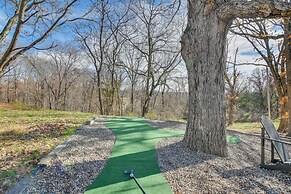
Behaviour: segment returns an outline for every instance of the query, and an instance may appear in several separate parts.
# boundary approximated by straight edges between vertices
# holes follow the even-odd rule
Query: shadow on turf
[[[87,191],[97,188],[101,187],[105,187],[114,184],[131,180],[127,174],[124,174],[124,170],[129,169],[133,169],[135,175],[137,179],[142,178],[161,173],[160,167],[164,171],[169,171],[180,168],[198,164],[207,160],[212,159],[217,156],[212,156],[203,160],[198,161],[195,163],[186,161],[182,163],[172,163],[172,161],[165,161],[170,163],[166,166],[171,166],[165,170],[165,169],[149,162],[157,157],[156,150],[154,149],[145,151],[131,154],[128,154],[116,157],[112,157],[107,164],[113,166],[119,166],[115,168],[104,168],[102,172],[98,176],[92,184],[88,187]],[[171,149],[171,146],[176,146],[173,144],[169,147],[165,147],[157,149],[158,152],[165,152],[163,151]],[[175,144],[182,144],[182,142],[178,142]]]

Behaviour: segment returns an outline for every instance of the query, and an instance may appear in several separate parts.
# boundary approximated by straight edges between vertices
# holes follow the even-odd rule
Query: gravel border
[[[104,124],[105,118],[98,118],[79,128],[74,135],[58,146],[39,164],[44,167],[32,173],[12,189],[9,193],[83,193],[86,189],[93,181],[102,170],[106,164],[110,156],[115,141],[115,137],[112,131],[107,128]],[[27,184],[25,188],[18,186],[25,183]]]
[[[291,174],[278,171],[270,171],[259,168],[260,158],[260,137],[256,135],[241,133],[235,131],[227,130],[227,133],[240,138],[243,142],[236,144],[228,144],[228,150],[229,156],[224,158],[189,150],[185,145],[181,138],[169,138],[159,141],[156,146],[159,165],[165,177],[169,183],[172,189],[176,193],[291,193]],[[185,130],[185,123],[150,120],[149,123],[158,128],[165,128],[175,130]],[[270,149],[266,149],[266,156],[270,156]],[[270,147],[268,142],[266,148]]]

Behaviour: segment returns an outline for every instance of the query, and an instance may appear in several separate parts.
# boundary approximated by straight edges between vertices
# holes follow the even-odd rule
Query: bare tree
[[[33,48],[38,49],[36,46],[41,43],[54,31],[62,26],[69,21],[73,21],[78,19],[79,17],[69,18],[69,15],[72,8],[77,2],[79,0],[61,0],[54,1],[34,0],[20,0],[16,1],[12,0],[8,0],[3,2],[6,5],[0,5],[6,7],[7,20],[0,32],[1,58],[0,56],[0,73],[12,62],[18,57],[27,51]],[[41,49],[45,49],[53,47],[53,44],[47,47]],[[18,42],[21,40],[21,43]],[[84,15],[80,17],[83,17],[86,13]]]
[[[135,97],[135,93],[139,78],[139,77],[141,73],[139,72],[141,65],[143,59],[142,59],[141,55],[133,46],[129,44],[125,44],[124,48],[123,46],[122,58],[123,58],[122,62],[122,66],[126,72],[130,87],[130,112],[133,113],[134,111],[134,105],[136,101]]]
[[[277,20],[238,20],[236,27],[240,32],[234,31],[233,32],[240,35],[244,37],[252,44],[254,48],[259,54],[266,63],[270,70],[274,79],[275,84],[278,95],[280,99],[281,108],[280,123],[278,130],[280,132],[286,131],[288,127],[291,123],[288,122],[289,114],[291,111],[289,104],[289,90],[291,83],[288,77],[288,58],[290,58],[290,53],[288,53],[288,32],[289,18]],[[282,33],[273,33],[268,30],[274,26],[281,27]],[[275,41],[278,46],[274,48],[272,45]]]
[[[86,23],[78,24],[75,30],[77,37],[90,61],[90,62],[94,67],[96,74],[95,83],[97,84],[98,96],[98,102],[100,114],[105,114],[104,109],[105,108],[103,104],[104,101],[102,93],[103,85],[102,81],[104,74],[105,70],[105,66],[111,64],[111,77],[115,72],[115,67],[118,57],[120,50],[120,46],[122,45],[123,41],[116,35],[121,25],[125,22],[127,13],[126,7],[122,15],[116,11],[117,7],[111,4],[109,0],[99,1],[93,2],[96,8],[92,15],[88,16],[90,19],[90,21]],[[110,83],[113,85],[114,80]],[[111,101],[113,99],[110,97]]]
[[[272,26],[280,27],[279,23],[283,20],[250,19],[245,19],[243,20],[236,20],[234,26],[235,28],[231,30],[234,33],[243,37],[250,43],[261,58],[267,65],[271,72],[275,85],[277,92],[281,102],[281,108],[280,110],[281,114],[280,119],[280,123],[278,129],[279,132],[286,130],[288,123],[288,116],[285,115],[288,113],[287,106],[287,85],[286,68],[284,50],[285,52],[283,41],[284,33],[276,33],[272,30]],[[281,26],[282,31],[284,26]]]
[[[123,48],[126,41],[124,37],[121,36],[119,32],[124,25],[128,22],[128,18],[124,18],[127,16],[127,13],[120,14],[113,9],[113,14],[116,15],[114,19],[110,19],[109,28],[110,34],[112,35],[108,43],[108,45],[105,51],[105,55],[107,71],[109,74],[109,76],[104,76],[106,83],[108,77],[108,83],[111,83],[104,88],[110,91],[106,93],[109,99],[108,98],[106,105],[106,109],[105,114],[113,114],[115,113],[120,114],[122,106],[120,93],[121,85],[124,79],[125,69],[120,67],[122,63],[121,52]],[[127,11],[129,6],[126,6]],[[119,110],[115,110],[117,107]]]
[[[69,89],[79,76],[80,74],[79,68],[77,63],[78,61],[77,51],[75,49],[68,46],[64,46],[63,48],[57,48],[45,53],[44,57],[45,59],[30,58],[29,63],[44,80],[49,90],[49,97],[50,105],[52,102],[52,109],[59,110],[65,110],[68,94]],[[53,95],[51,100],[50,95]]]
[[[228,111],[228,125],[232,125],[234,121],[234,118],[236,110],[236,102],[240,94],[244,91],[245,87],[243,84],[243,82],[241,80],[241,71],[240,73],[237,69],[237,61],[238,49],[237,47],[235,54],[233,63],[228,66],[226,74],[225,72],[226,80],[226,89],[227,93]],[[232,65],[232,67],[229,66]]]
[[[164,2],[156,3],[151,1],[147,3],[141,0],[135,2],[130,5],[130,9],[133,14],[134,18],[131,25],[125,26],[130,29],[123,33],[123,35],[138,52],[140,53],[143,60],[139,74],[144,78],[144,93],[142,101],[141,114],[143,117],[148,113],[151,100],[154,94],[155,89],[162,84],[165,77],[181,62],[179,48],[176,37],[180,35],[179,31],[179,22],[175,23],[177,30],[174,30],[171,24],[174,20],[175,12],[175,2],[170,6]],[[181,22],[180,27],[182,27]]]
[[[251,77],[249,77],[249,81],[252,86],[253,90],[258,94],[259,94],[256,101],[257,103],[257,111],[261,114],[267,111],[267,97],[266,93],[267,84],[270,84],[268,83],[267,82],[267,75],[268,77],[266,70],[261,68],[257,68],[255,69],[254,69],[251,75]]]
[[[272,0],[273,1],[259,0],[249,1],[231,0],[227,1],[211,0],[207,1],[199,0],[188,0],[188,23],[182,39],[182,56],[187,65],[189,84],[189,99],[188,122],[184,140],[190,149],[197,150],[208,153],[216,154],[222,156],[227,156],[227,147],[225,135],[225,104],[224,102],[225,98],[224,94],[225,86],[226,44],[226,35],[233,19],[237,17],[241,18],[258,17],[279,17],[291,15],[291,3]]]
[[[81,87],[82,89],[82,95],[83,93],[80,103],[80,111],[85,112],[94,112],[93,103],[94,105],[93,100],[95,88],[95,86],[94,79],[95,81],[94,75],[95,75],[93,71],[92,73],[92,70],[84,68],[82,74],[78,80],[79,88],[77,84],[78,91]],[[76,109],[78,110],[77,106]]]
[[[11,66],[1,73],[3,74],[0,75],[0,79],[2,79],[2,81],[6,83],[6,88],[4,94],[6,96],[6,100],[5,101],[9,103],[9,102],[16,101],[18,97],[18,79],[20,78],[21,70],[20,64],[18,62],[14,62]],[[3,88],[4,90],[4,87]]]

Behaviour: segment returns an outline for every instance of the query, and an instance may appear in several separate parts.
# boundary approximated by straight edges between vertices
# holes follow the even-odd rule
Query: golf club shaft
[[[140,184],[135,177],[134,175],[133,178],[136,183],[143,193],[143,194],[147,194],[144,189]]]

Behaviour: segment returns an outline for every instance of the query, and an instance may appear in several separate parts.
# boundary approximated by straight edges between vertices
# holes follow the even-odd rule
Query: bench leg
[[[264,128],[261,128],[261,166],[265,164],[265,141],[264,136],[265,138],[265,132]]]

